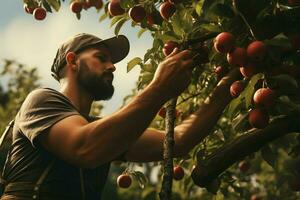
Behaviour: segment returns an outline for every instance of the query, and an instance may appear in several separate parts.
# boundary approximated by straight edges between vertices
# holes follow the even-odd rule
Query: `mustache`
[[[108,77],[112,79],[114,78],[114,74],[111,72],[103,72],[102,76],[104,77]]]

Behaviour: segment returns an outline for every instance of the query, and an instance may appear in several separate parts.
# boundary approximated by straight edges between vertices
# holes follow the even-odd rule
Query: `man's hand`
[[[192,52],[188,50],[179,51],[176,47],[171,54],[167,56],[165,60],[159,64],[152,81],[150,84],[154,85],[161,90],[162,94],[167,95],[168,99],[180,95],[189,84],[191,79],[192,71],[195,65],[193,58]]]
[[[196,111],[175,127],[174,140],[175,140],[174,147],[174,157],[178,157],[186,155],[191,149],[209,135],[212,129],[216,124],[224,109],[232,99],[229,90],[230,86],[233,82],[242,78],[238,68],[234,68],[222,79],[211,93],[206,99],[203,105]],[[165,135],[164,131],[153,129],[147,129],[138,140],[137,142],[133,144],[127,152],[126,157],[127,161],[141,162],[158,161],[163,159],[163,143]]]

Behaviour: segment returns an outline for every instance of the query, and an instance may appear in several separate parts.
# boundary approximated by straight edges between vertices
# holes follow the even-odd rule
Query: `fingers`
[[[189,59],[193,57],[192,51],[188,50],[181,50],[183,51],[179,50],[179,48],[177,47],[173,49],[173,50],[166,58],[174,57],[174,59],[180,59],[184,60]]]
[[[178,53],[174,56],[175,60],[177,58],[184,60],[191,59],[192,57],[192,52],[189,50],[184,50]]]
[[[176,46],[171,53],[165,58],[167,58],[171,57],[175,55],[179,52],[179,50]]]
[[[183,66],[185,66],[187,68],[192,70],[196,65],[195,64],[194,60],[192,59],[187,59],[189,60],[182,61]]]

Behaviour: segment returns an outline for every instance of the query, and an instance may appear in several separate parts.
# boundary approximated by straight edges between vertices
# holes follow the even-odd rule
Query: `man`
[[[92,200],[101,198],[101,194],[107,175],[111,161],[118,160],[137,162],[144,162],[162,160],[163,149],[164,131],[147,128],[163,104],[170,99],[179,95],[189,84],[193,68],[195,64],[189,50],[180,51],[176,49],[159,65],[152,81],[146,88],[134,97],[130,103],[118,111],[106,117],[99,119],[94,119],[88,116],[93,101],[106,100],[112,96],[114,89],[112,85],[113,73],[116,69],[114,64],[126,57],[129,51],[129,43],[126,37],[122,35],[105,40],[89,34],[78,34],[63,44],[59,49],[51,69],[53,75],[60,83],[60,91],[47,88],[37,89],[28,95],[16,117],[13,132],[13,147],[7,160],[3,175],[7,183],[1,199],[47,199],[51,200],[84,199]],[[174,152],[176,157],[185,155],[211,130],[224,108],[230,100],[228,89],[230,84],[238,77],[237,73],[231,73],[228,79],[220,83],[204,106],[176,127]]]

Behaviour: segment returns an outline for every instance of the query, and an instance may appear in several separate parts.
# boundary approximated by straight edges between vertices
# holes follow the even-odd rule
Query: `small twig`
[[[252,36],[256,41],[257,39],[257,38],[254,33],[252,28],[244,16],[239,10],[236,5],[235,0],[233,0],[233,6],[235,10],[236,14],[238,14],[242,19],[245,24],[248,28]]]
[[[184,41],[181,45],[182,48],[185,49],[189,47],[187,46],[191,46],[189,45],[200,43],[213,38],[217,36],[220,33],[218,32],[212,32],[205,34],[198,38],[190,39],[186,41]]]
[[[201,94],[202,92],[202,91],[198,93],[196,93],[186,98],[182,98],[183,100],[177,104],[177,106],[192,98],[197,96]]]

